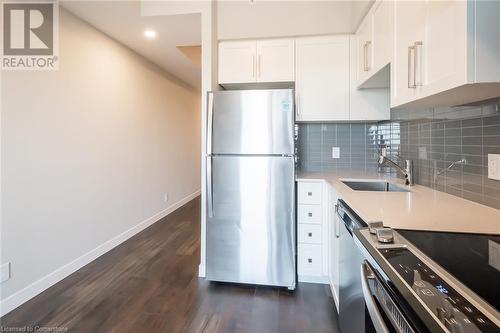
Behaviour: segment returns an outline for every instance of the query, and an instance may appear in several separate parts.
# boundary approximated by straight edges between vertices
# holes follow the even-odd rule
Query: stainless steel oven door
[[[414,329],[412,328],[403,314],[400,310],[395,300],[390,296],[381,280],[377,276],[372,266],[365,260],[361,265],[361,281],[364,300],[374,328],[377,333],[388,333],[392,332],[403,333],[415,333]]]

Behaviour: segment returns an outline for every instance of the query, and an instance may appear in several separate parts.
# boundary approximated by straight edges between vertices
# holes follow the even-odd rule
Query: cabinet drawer
[[[322,206],[320,205],[309,205],[299,204],[298,207],[298,223],[319,224],[321,224],[322,220]]]
[[[301,204],[318,204],[318,205],[322,203],[322,183],[316,182],[298,182],[298,203]]]
[[[298,274],[308,276],[322,276],[322,256],[321,245],[309,244],[298,244]]]
[[[307,224],[299,224],[298,227],[298,242],[300,243],[321,244],[321,226],[319,225]]]

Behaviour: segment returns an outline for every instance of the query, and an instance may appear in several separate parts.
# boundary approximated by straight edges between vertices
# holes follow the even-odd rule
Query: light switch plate
[[[1,283],[10,279],[10,262],[3,264],[0,267],[0,283]]]
[[[488,154],[488,178],[496,180],[500,180],[500,154]]]
[[[338,147],[332,147],[332,158],[335,159],[339,159],[340,157],[340,148]]]

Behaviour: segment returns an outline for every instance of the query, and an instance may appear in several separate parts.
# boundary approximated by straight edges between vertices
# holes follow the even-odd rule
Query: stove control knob
[[[378,242],[383,243],[392,243],[394,239],[393,232],[394,231],[390,228],[377,228],[376,230],[376,234]]]
[[[368,224],[370,234],[376,234],[376,229],[379,228],[384,228],[383,223],[382,221],[378,221],[376,222],[370,222],[366,223]]]

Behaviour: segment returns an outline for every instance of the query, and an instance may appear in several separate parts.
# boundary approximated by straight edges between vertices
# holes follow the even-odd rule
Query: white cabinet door
[[[297,114],[295,118],[299,121],[332,121],[349,120],[349,36],[330,36],[326,37],[308,37],[296,39],[296,108]]]
[[[393,55],[394,31],[394,1],[380,1],[374,5],[373,16],[373,56],[372,58],[374,71],[378,70],[390,63]]]
[[[373,66],[373,42],[372,29],[373,25],[372,16],[371,12],[369,12],[362,22],[356,34],[357,40],[357,69],[357,82],[363,82],[371,75]]]
[[[218,80],[220,84],[242,83],[257,82],[256,63],[256,47],[257,43],[254,41],[228,41],[219,43],[218,72]]]
[[[295,68],[295,58],[294,39],[274,39],[268,40],[257,41],[257,82],[292,82],[295,78],[294,72]]]
[[[335,302],[337,306],[337,312],[339,307],[339,285],[340,281],[339,276],[339,233],[340,231],[338,223],[338,217],[336,213],[336,209],[333,209],[331,216],[329,220],[329,249],[328,253],[329,267],[328,272],[330,285]],[[336,204],[339,197],[331,188],[330,195],[330,201]]]
[[[421,59],[422,46],[419,44],[423,42],[425,27],[425,21],[426,1],[395,1],[395,35],[394,72],[391,101],[391,105],[398,105],[414,99],[418,97],[421,91],[422,75],[422,65],[416,60]]]
[[[426,29],[422,47],[422,64],[423,76],[422,95],[427,96],[464,84],[467,80],[467,2],[459,0],[452,0],[450,1],[428,1],[426,7]]]
[[[357,70],[356,62],[352,61],[350,65],[351,69],[351,79],[350,106],[350,121],[371,121],[390,120],[390,88],[362,89],[358,89],[355,79]],[[352,42],[350,48],[351,52],[350,59],[356,59],[358,50],[356,43]],[[355,36],[350,37],[355,40]]]

